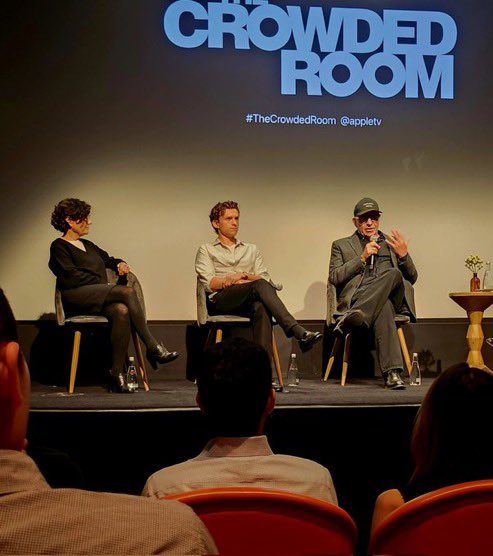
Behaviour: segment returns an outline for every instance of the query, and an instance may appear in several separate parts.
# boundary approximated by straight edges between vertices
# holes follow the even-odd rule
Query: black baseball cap
[[[377,212],[381,214],[378,203],[374,199],[368,198],[363,198],[357,203],[354,209],[354,216],[357,217],[370,212]]]

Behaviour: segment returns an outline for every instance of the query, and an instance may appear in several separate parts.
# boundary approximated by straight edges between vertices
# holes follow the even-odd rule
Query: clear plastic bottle
[[[487,260],[485,267],[485,272],[484,272],[482,288],[484,290],[493,290],[493,277],[491,271],[491,263]]]
[[[410,383],[411,386],[420,386],[421,384],[421,373],[419,365],[418,357],[418,353],[413,353],[412,368],[411,370]]]
[[[129,363],[127,371],[127,385],[130,392],[134,392],[138,390],[137,369],[136,369],[134,357],[129,357]]]
[[[296,387],[299,383],[298,372],[298,368],[297,363],[296,354],[292,353],[290,357],[290,363],[288,368],[286,384],[289,390],[292,387]]]

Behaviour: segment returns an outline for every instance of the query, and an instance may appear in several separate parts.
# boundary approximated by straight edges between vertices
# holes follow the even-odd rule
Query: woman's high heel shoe
[[[158,369],[158,364],[163,364],[168,363],[176,359],[180,354],[176,351],[170,352],[161,344],[163,343],[159,343],[153,348],[147,350],[146,355],[147,359],[155,371]]]
[[[109,377],[108,392],[119,393],[129,393],[130,391],[124,377],[123,373],[114,374],[110,372]]]

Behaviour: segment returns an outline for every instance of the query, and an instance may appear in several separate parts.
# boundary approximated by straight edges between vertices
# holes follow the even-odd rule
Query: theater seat
[[[257,488],[236,487],[201,490],[172,495],[165,498],[180,501],[192,507],[210,531],[222,556],[235,555],[308,555],[318,556],[330,554],[347,555],[353,554],[357,537],[356,525],[350,516],[342,509],[336,505],[306,496],[280,491]]]
[[[437,490],[419,497],[405,504],[390,514],[375,530],[370,541],[369,554],[373,555],[388,554],[395,556],[423,555],[442,556],[484,556],[493,553],[493,537],[492,533],[493,513],[493,479],[459,484]]]

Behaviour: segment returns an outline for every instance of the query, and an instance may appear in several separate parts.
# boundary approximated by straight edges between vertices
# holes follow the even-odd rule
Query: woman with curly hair
[[[179,353],[169,351],[151,335],[141,306],[134,289],[123,285],[108,284],[106,268],[113,269],[120,277],[129,273],[129,266],[124,260],[113,257],[93,243],[81,238],[89,233],[91,222],[90,216],[91,206],[82,200],[71,198],[63,200],[56,205],[51,217],[51,223],[56,230],[60,231],[63,235],[51,243],[49,267],[57,278],[57,287],[61,292],[66,315],[85,314],[101,314],[108,318],[111,324],[112,364],[109,380],[109,391],[129,392],[124,375],[125,362],[132,325],[146,346],[148,360],[156,370],[158,363],[167,363],[177,358]]]

